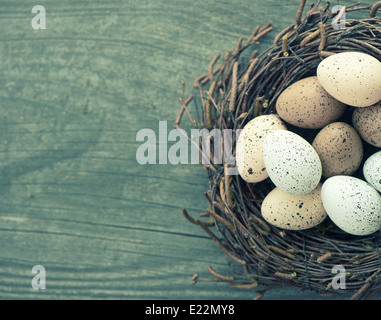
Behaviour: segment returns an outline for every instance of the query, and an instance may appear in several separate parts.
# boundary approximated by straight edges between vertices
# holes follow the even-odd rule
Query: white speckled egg
[[[324,182],[321,193],[323,204],[326,211],[331,220],[340,228],[346,232],[355,235],[365,235],[372,234],[381,228],[381,196],[373,187],[363,180],[354,177],[341,175],[329,178]]]
[[[303,138],[295,133],[283,130],[278,130],[269,134],[266,138],[263,145],[263,155],[264,161],[269,177],[276,186],[283,191],[295,195],[300,195],[308,193],[315,189],[320,181],[322,173],[322,166],[318,155],[314,148]]]
[[[321,84],[328,93],[338,100],[348,105],[358,107],[364,107],[373,105],[381,100],[381,62],[372,56],[359,52],[343,52],[328,57],[319,63],[317,70],[317,76]]]
[[[321,198],[321,189],[322,185],[320,182],[317,187],[311,192],[304,195],[293,195],[286,193],[278,188],[273,189],[265,198],[261,207],[262,217],[269,223],[280,228],[290,230],[304,230],[314,227],[323,221],[327,215],[323,206]]]
[[[283,91],[276,101],[276,110],[279,116],[285,121],[295,126],[308,129],[316,129],[321,128],[339,119],[345,111],[346,105],[333,98],[320,84],[316,76],[305,78],[294,83]]]
[[[286,127],[280,118],[277,115],[271,114],[269,115],[263,115],[255,118],[246,124],[238,139],[236,150],[236,163],[240,176],[246,181],[252,183],[259,182],[265,180],[268,176],[264,163],[262,152],[263,143],[267,135],[271,132],[280,129],[286,130]]]
[[[363,173],[365,178],[369,184],[370,184],[376,189],[380,192],[381,192],[381,151],[379,151],[368,158],[365,162],[363,168]]]

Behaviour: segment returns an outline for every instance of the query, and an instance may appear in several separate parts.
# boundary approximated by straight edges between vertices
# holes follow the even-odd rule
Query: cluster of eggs
[[[317,68],[317,75],[302,79],[289,86],[279,96],[276,103],[276,114],[261,115],[251,120],[243,129],[238,139],[236,151],[236,163],[241,177],[247,182],[256,183],[270,178],[275,187],[264,199],[261,208],[263,218],[268,222],[282,229],[295,230],[303,230],[317,226],[328,217],[341,229],[350,234],[357,235],[369,235],[381,229],[381,152],[376,148],[381,148],[381,62],[368,54],[357,52],[343,52],[331,56],[321,61]],[[303,136],[300,132],[313,132],[312,137]],[[364,150],[373,150],[370,155]]]

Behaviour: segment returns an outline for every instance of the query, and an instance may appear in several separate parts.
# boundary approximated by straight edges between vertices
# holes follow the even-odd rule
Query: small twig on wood
[[[324,48],[326,44],[326,36],[325,27],[324,23],[320,22],[319,25],[320,34],[321,40],[320,44],[318,48],[319,51],[322,51]]]
[[[230,285],[231,287],[239,289],[247,289],[249,290],[254,288],[258,286],[258,283],[253,282],[253,283],[236,284],[232,283]]]
[[[297,275],[296,272],[295,272],[291,274],[284,273],[280,272],[276,272],[274,275],[276,277],[278,277],[290,280],[294,279]]]
[[[328,252],[326,253],[318,258],[317,257],[317,261],[319,264],[328,259],[332,257],[332,253],[330,252]]]
[[[183,114],[186,109],[188,104],[193,100],[194,96],[192,93],[184,102],[183,98],[179,98],[179,99],[181,103],[181,107],[179,112],[176,118],[174,127],[178,126],[180,124]]]
[[[237,92],[238,73],[239,62],[235,62],[233,67],[232,82],[231,93],[229,107],[229,111],[232,112],[234,111],[235,107]]]
[[[247,70],[245,74],[241,80],[240,84],[238,88],[238,92],[241,92],[243,89],[245,85],[247,85],[250,76],[253,71],[254,68],[258,61],[258,58],[252,59]]]
[[[301,0],[297,13],[296,18],[296,24],[299,25],[301,24],[301,19],[303,12],[306,2],[306,0]]]
[[[226,227],[232,231],[236,230],[235,229],[233,224],[232,224],[228,221],[213,211],[208,209],[207,208],[207,212],[212,216],[218,221],[225,225]]]
[[[207,98],[205,101],[205,108],[206,124],[208,129],[211,129],[213,126],[213,122],[211,112],[211,103],[210,98]],[[208,93],[209,96],[212,97],[216,86],[216,80],[213,80],[210,86]]]
[[[320,30],[319,29],[311,33],[302,40],[300,44],[300,47],[304,47],[310,42],[316,38],[320,33]]]
[[[233,206],[233,202],[231,197],[230,184],[230,178],[231,178],[229,174],[228,173],[228,164],[225,164],[224,167],[224,179],[225,191],[226,205],[227,203],[228,207],[232,207]]]
[[[213,68],[216,62],[219,58],[220,57],[220,53],[217,53],[212,59],[209,64],[208,69],[208,74],[209,80],[213,81],[214,79],[214,77]]]
[[[273,45],[276,46],[277,46],[279,41],[287,34],[295,28],[295,24],[292,24],[290,25],[283,30],[274,38],[274,42]]]
[[[268,33],[272,31],[274,29],[271,26],[267,27],[268,28],[262,30],[254,37],[252,39],[253,42],[257,41]]]
[[[357,299],[360,296],[371,286],[371,283],[374,279],[379,274],[380,270],[381,269],[379,269],[371,275],[371,276],[366,279],[364,285],[349,299],[353,300]]]
[[[282,48],[283,56],[287,57],[289,56],[288,49],[288,41],[287,34],[282,37]]]
[[[380,1],[376,3],[372,6],[370,13],[370,18],[374,18],[376,15],[376,13],[379,8],[381,8],[381,1]]]
[[[236,279],[232,276],[229,276],[223,275],[217,272],[210,266],[208,266],[208,270],[212,275],[221,280],[229,282],[232,282]]]

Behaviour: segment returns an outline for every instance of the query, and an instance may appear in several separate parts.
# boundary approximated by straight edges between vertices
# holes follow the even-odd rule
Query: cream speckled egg
[[[315,189],[320,181],[322,173],[322,166],[318,155],[313,147],[302,137],[292,132],[283,130],[278,130],[268,134],[263,145],[263,156],[265,165],[269,176],[273,183],[280,189],[285,192],[296,195],[306,194]]]
[[[381,151],[379,151],[368,158],[365,162],[363,168],[363,173],[366,180],[371,185],[380,192],[381,192]]]
[[[361,164],[363,157],[363,145],[360,137],[354,128],[348,124],[343,122],[336,122],[328,125],[321,130],[315,138],[312,144],[319,156],[322,164],[323,171],[322,175],[326,178],[336,175],[351,175],[357,171]]]
[[[326,211],[331,220],[340,228],[346,232],[355,235],[365,235],[372,234],[381,228],[381,196],[373,187],[363,180],[349,176],[335,176],[326,180],[323,185],[321,193],[323,204]]]
[[[280,228],[290,230],[304,230],[314,227],[323,221],[327,215],[323,206],[321,198],[321,189],[322,185],[320,182],[317,187],[311,192],[304,195],[293,195],[286,193],[278,188],[273,189],[265,198],[261,207],[262,217],[269,223]]]
[[[352,117],[352,123],[354,127],[358,132],[363,139],[368,143],[374,146],[381,148],[381,102],[380,102],[372,106],[364,108],[355,108]]]
[[[236,163],[240,176],[246,181],[252,183],[259,182],[265,180],[268,176],[264,163],[262,152],[262,149],[264,140],[269,133],[275,130],[281,129],[286,130],[286,127],[280,118],[277,115],[272,114],[268,115],[263,115],[255,118],[246,124],[238,139],[236,150]]]
[[[373,105],[381,100],[381,62],[372,56],[359,52],[343,52],[328,57],[319,63],[317,70],[317,76],[321,84],[328,93],[338,100],[348,105],[358,107],[364,107]]]
[[[330,123],[338,120],[344,113],[346,105],[333,98],[321,85],[316,76],[305,78],[296,82],[284,90],[278,98],[276,104],[276,110],[279,116],[285,121],[297,127],[309,129],[318,129],[323,127]]]

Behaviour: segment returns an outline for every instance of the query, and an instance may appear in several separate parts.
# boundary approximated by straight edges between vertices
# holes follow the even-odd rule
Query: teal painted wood
[[[136,141],[136,133],[143,128],[158,130],[158,121],[167,121],[170,129],[179,109],[180,79],[186,80],[186,94],[193,93],[192,80],[206,70],[208,63],[215,53],[233,49],[239,36],[248,37],[255,26],[271,20],[275,22],[273,34],[262,43],[262,49],[270,45],[274,34],[293,22],[299,1],[265,1],[159,0],[65,1],[52,0],[35,2],[46,7],[46,30],[34,30],[31,25],[31,1],[1,1],[0,26],[0,242],[0,299],[252,299],[256,293],[231,288],[223,283],[199,283],[190,287],[191,277],[195,272],[206,279],[208,264],[224,274],[230,272],[229,260],[205,234],[182,217],[181,208],[186,207],[193,216],[203,212],[207,205],[203,192],[208,186],[202,167],[195,165],[139,165],[136,160],[136,151],[141,142]],[[320,298],[314,294],[300,295],[297,290],[288,288],[266,294],[267,299],[293,299]],[[46,267],[46,290],[35,291],[30,284],[34,275],[31,270],[36,264]]]

